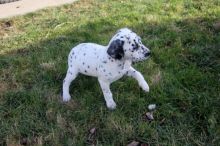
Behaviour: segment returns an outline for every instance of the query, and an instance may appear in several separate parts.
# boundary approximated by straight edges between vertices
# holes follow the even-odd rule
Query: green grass
[[[83,0],[72,4],[56,8],[52,8],[29,14],[0,21],[0,145],[13,145],[21,143],[29,145],[73,145],[77,146],[86,144],[89,129],[97,127],[97,134],[95,138],[97,145],[126,145],[133,140],[144,142],[152,146],[186,146],[220,146],[220,32],[213,28],[213,24],[220,21],[220,4],[218,0],[203,1],[181,0],[157,0],[153,1],[147,0],[131,1],[93,0],[89,1]],[[96,78],[80,76],[74,81],[71,87],[72,100],[65,105],[59,101],[62,83],[67,69],[67,56],[71,48],[77,44],[84,42],[93,42],[106,45],[114,33],[121,27],[129,27],[143,38],[143,43],[151,49],[152,55],[149,60],[133,66],[143,74],[150,86],[150,93],[144,93],[138,86],[137,82],[130,78],[125,78],[113,83],[111,87],[117,106],[116,110],[110,111],[106,108],[102,93]],[[141,119],[146,110],[149,103],[157,103],[157,108],[155,115],[155,120],[149,123]]]

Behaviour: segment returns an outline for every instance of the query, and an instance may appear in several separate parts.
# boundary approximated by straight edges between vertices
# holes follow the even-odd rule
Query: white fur
[[[69,93],[69,87],[72,81],[77,77],[78,73],[85,74],[85,75],[97,77],[101,87],[106,103],[107,107],[110,109],[116,109],[116,103],[114,102],[112,94],[110,88],[110,84],[115,81],[119,79],[124,75],[130,76],[134,78],[138,81],[139,85],[144,91],[149,92],[149,87],[147,83],[141,73],[137,71],[131,66],[132,62],[136,62],[141,61],[147,59],[146,53],[150,53],[149,49],[144,46],[141,42],[139,36],[127,28],[124,28],[119,30],[116,34],[111,40],[108,46],[104,46],[92,43],[83,43],[78,45],[72,49],[68,57],[68,70],[65,78],[63,84],[63,101],[69,101],[71,97]],[[120,59],[116,59],[108,54],[107,51],[113,41],[118,39],[118,40],[123,41],[123,46],[124,56]],[[137,42],[139,47],[134,51],[132,44],[135,44],[134,41]]]

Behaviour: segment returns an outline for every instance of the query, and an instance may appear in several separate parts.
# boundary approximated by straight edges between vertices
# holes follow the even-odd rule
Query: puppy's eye
[[[132,44],[132,46],[134,50],[138,50],[139,46],[138,44]]]

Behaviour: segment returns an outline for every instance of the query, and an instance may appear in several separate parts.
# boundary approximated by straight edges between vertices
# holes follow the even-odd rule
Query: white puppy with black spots
[[[138,35],[127,28],[123,28],[118,31],[109,42],[108,46],[104,46],[93,43],[83,43],[78,45],[72,49],[68,57],[68,70],[65,78],[63,82],[63,101],[69,101],[71,97],[69,93],[69,87],[72,81],[76,78],[79,73],[85,74],[85,75],[97,77],[103,92],[107,107],[110,109],[116,109],[116,103],[114,102],[112,94],[110,88],[110,84],[125,75],[130,76],[136,79],[141,87],[144,91],[149,92],[149,87],[142,74],[136,70],[131,66],[132,62],[137,62],[142,61],[148,58],[150,54],[150,50],[142,44],[141,39]]]

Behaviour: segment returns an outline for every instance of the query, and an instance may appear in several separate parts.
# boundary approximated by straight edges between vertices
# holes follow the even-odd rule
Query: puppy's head
[[[108,47],[107,53],[112,57],[119,60],[123,58],[126,59],[132,60],[132,62],[136,62],[145,60],[145,59],[149,58],[150,52],[150,51],[147,47],[142,44],[141,39],[138,35],[127,28],[123,28],[123,29],[118,30],[118,32],[114,35],[109,44]]]

